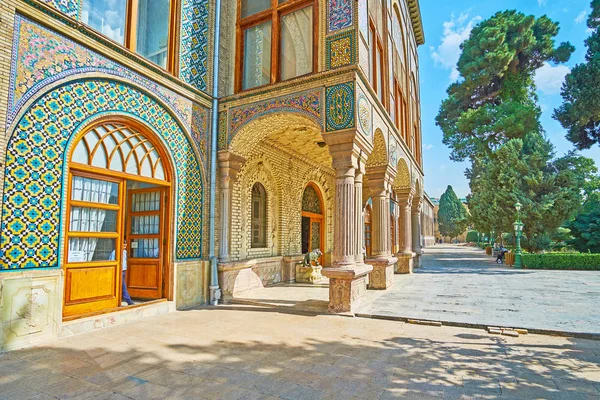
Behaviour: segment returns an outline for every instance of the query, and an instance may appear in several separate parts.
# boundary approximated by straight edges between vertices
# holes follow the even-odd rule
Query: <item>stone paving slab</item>
[[[470,247],[447,245],[438,245],[425,249],[422,267],[410,275],[396,275],[393,287],[381,295],[372,298],[358,313],[369,316],[394,317],[448,321],[460,324],[517,327],[533,330],[600,335],[600,271],[572,271],[516,270],[510,267],[496,264],[494,259],[481,250]]]
[[[265,399],[466,399],[473,398],[496,399],[598,399],[600,395],[600,341],[582,339],[529,335],[513,338],[493,336],[481,331],[462,328],[417,326],[398,322],[322,315],[308,316],[265,310],[259,307],[237,305],[172,313],[59,340],[40,347],[0,354],[0,399]]]

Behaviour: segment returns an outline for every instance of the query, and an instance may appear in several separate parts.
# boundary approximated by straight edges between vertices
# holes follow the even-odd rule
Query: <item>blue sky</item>
[[[465,0],[448,1],[432,0],[421,0],[420,4],[424,27],[426,43],[419,48],[423,140],[424,154],[425,188],[430,197],[439,197],[445,190],[448,185],[452,185],[457,195],[462,198],[470,192],[464,171],[468,164],[452,162],[449,158],[450,151],[442,142],[442,132],[435,124],[435,119],[442,101],[446,95],[446,88],[457,76],[455,66],[460,54],[459,44],[469,36],[470,31],[480,20],[488,18],[498,11],[512,9],[537,16],[546,15],[560,23],[560,32],[557,38],[558,42],[568,41],[576,47],[576,51],[568,63],[560,66],[548,65],[538,71],[536,78],[541,105],[543,112],[542,123],[548,137],[556,147],[556,152],[559,156],[574,148],[565,138],[565,131],[558,122],[552,119],[553,110],[561,104],[560,90],[564,77],[573,66],[583,61],[585,53],[584,41],[589,35],[586,24],[590,8],[590,0],[503,0],[499,1]],[[581,153],[595,160],[600,167],[600,145]]]

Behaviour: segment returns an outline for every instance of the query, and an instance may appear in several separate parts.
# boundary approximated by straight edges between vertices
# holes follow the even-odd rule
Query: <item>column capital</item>
[[[393,168],[389,165],[380,165],[382,166],[367,167],[368,186],[373,196],[385,196],[389,194],[394,177],[394,173]]]
[[[401,207],[405,207],[412,206],[414,195],[415,197],[415,190],[412,188],[394,188],[398,201],[398,202]]]
[[[333,167],[337,170],[359,169],[363,174],[365,170],[366,159],[371,152],[373,147],[371,143],[367,142],[356,130],[348,130],[324,134],[323,138],[328,146],[329,152],[332,158]]]
[[[415,214],[419,214],[421,211],[423,203],[423,198],[416,195],[415,195],[412,200],[412,213]]]
[[[218,166],[219,170],[219,175],[223,181],[234,181],[237,179],[237,175],[240,171],[246,161],[243,157],[237,155],[227,150],[222,150],[217,153]]]

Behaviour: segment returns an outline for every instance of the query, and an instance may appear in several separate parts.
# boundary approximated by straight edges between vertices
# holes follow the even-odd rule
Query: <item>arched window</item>
[[[77,144],[73,151],[72,162],[98,168],[160,180],[166,180],[163,162],[159,153],[147,137],[131,125],[115,122],[108,122],[96,126],[85,134]]]
[[[262,248],[267,247],[266,239],[267,235],[267,196],[266,191],[263,185],[259,183],[255,183],[252,189],[251,222],[252,231],[251,242],[251,248]]]
[[[364,240],[366,256],[372,256],[372,209],[370,204],[367,204],[364,211],[364,236],[365,234]]]

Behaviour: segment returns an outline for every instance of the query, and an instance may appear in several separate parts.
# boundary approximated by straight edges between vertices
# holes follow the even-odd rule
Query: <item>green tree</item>
[[[568,132],[566,137],[579,149],[591,148],[593,144],[600,143],[600,28],[600,0],[593,0],[591,4],[592,11],[586,23],[593,33],[585,42],[587,47],[586,62],[575,66],[567,77],[562,89],[563,104],[555,111],[554,116]]]
[[[584,189],[593,179],[597,171],[594,161],[571,152],[560,158],[554,158],[554,146],[540,134],[532,133],[521,139],[512,139],[497,150],[492,159],[476,163],[471,172],[470,183],[473,194],[469,197],[469,208],[474,221],[480,220],[479,224],[499,232],[512,232],[516,214],[514,204],[518,202],[522,203],[521,217],[525,224],[524,233],[528,239],[526,248],[530,251],[546,250],[552,244],[549,235],[557,231],[560,226],[578,212],[584,199]]]
[[[568,61],[574,49],[568,42],[555,47],[555,38],[559,30],[558,24],[545,16],[538,18],[511,10],[498,13],[477,25],[472,31],[470,37],[461,46],[462,52],[458,62],[459,81],[449,86],[447,99],[443,101],[436,121],[443,131],[445,144],[452,149],[451,159],[461,161],[478,155],[486,157],[511,139],[522,138],[529,133],[542,133],[539,119],[541,111],[537,103],[536,89],[533,78],[536,71],[546,62],[562,63]]]
[[[580,252],[585,252],[600,253],[600,200],[596,197],[587,201],[582,210],[574,220],[567,224],[567,228],[570,229],[570,232],[572,239],[566,242]]]
[[[439,230],[442,236],[445,236],[453,238],[458,236],[464,232],[468,225],[468,215],[464,206],[456,195],[451,185],[449,185],[444,193],[441,197],[439,206],[438,217]]]

